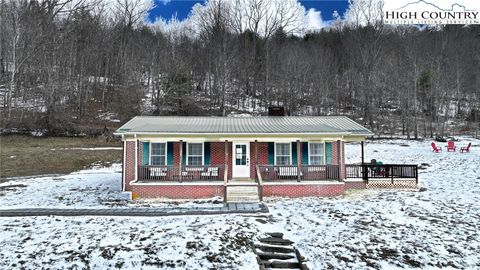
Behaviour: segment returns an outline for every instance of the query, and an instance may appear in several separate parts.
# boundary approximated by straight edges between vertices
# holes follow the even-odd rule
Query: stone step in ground
[[[276,233],[267,233],[268,237],[259,239],[259,243],[254,243],[254,252],[256,255],[257,262],[260,270],[290,269],[305,270],[309,270],[305,262],[306,262],[305,258],[300,253],[293,245],[293,241],[284,238],[282,233],[274,232]]]
[[[257,186],[228,186],[227,189],[227,201],[230,202],[258,202],[259,200],[258,190]]]

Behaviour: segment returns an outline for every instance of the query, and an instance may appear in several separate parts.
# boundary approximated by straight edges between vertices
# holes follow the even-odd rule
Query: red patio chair
[[[460,152],[462,153],[466,152],[470,152],[471,142],[467,145],[469,146],[463,147],[461,147]]]
[[[453,141],[449,141],[447,145],[447,152],[453,151],[454,153],[456,150],[455,143]]]
[[[433,142],[432,141],[431,145],[433,149],[433,152],[438,153],[442,151],[442,149],[437,147],[435,143]]]

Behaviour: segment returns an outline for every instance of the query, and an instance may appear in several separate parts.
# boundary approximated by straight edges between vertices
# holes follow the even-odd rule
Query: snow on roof
[[[347,117],[343,116],[272,116],[250,117],[203,117],[181,116],[137,116],[130,120],[116,131],[115,134],[157,133],[179,134],[180,133],[205,134],[263,134],[267,133],[284,134],[298,134],[303,133],[322,134],[335,134],[373,136],[371,131]]]

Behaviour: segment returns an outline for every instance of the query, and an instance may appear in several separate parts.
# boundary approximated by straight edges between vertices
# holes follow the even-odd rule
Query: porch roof
[[[167,134],[171,135],[176,134],[252,134],[324,134],[370,136],[374,134],[371,131],[347,117],[343,116],[272,116],[250,117],[201,117],[179,116],[136,116],[114,132],[116,135],[129,134]]]

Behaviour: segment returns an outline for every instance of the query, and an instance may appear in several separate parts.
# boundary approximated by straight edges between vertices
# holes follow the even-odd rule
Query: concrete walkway
[[[216,207],[191,207],[187,208],[183,207],[173,208],[105,208],[80,209],[58,208],[29,208],[7,209],[0,209],[0,217],[12,217],[35,216],[144,216],[148,217],[165,216],[199,215],[241,214],[268,213],[268,209],[266,205],[262,203],[227,203]]]

